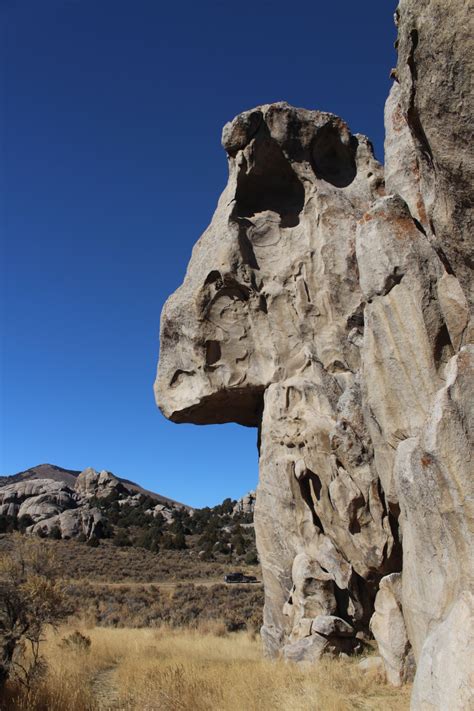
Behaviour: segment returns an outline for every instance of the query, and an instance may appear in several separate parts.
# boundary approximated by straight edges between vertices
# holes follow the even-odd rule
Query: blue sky
[[[209,222],[226,178],[227,164],[219,139],[223,124],[239,112],[262,103],[285,100],[294,105],[331,111],[343,117],[355,132],[366,133],[374,143],[378,159],[383,155],[383,105],[390,86],[389,71],[395,63],[392,4],[370,0],[328,2],[159,2],[155,0],[0,0],[2,59],[0,126],[1,155],[1,447],[0,474],[10,474],[46,461],[70,468],[106,468],[159,492],[195,506],[213,505],[227,496],[236,498],[257,484],[256,431],[232,425],[205,427],[170,424],[155,407],[152,389],[158,353],[159,314],[164,300],[182,281],[192,246]]]

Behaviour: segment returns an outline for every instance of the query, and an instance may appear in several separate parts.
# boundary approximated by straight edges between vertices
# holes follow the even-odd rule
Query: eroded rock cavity
[[[229,180],[210,225],[195,246],[184,283],[167,302],[162,312],[160,361],[156,386],[157,403],[170,420],[200,424],[234,422],[259,428],[260,477],[255,508],[255,523],[265,588],[263,639],[267,653],[293,660],[315,660],[322,654],[359,651],[370,633],[376,637],[389,679],[397,685],[411,678],[417,663],[413,709],[443,709],[442,665],[451,668],[449,709],[466,708],[468,663],[464,652],[453,655],[453,632],[448,619],[468,619],[472,603],[472,547],[469,543],[472,430],[472,351],[469,322],[467,214],[461,214],[452,181],[454,163],[444,154],[450,127],[444,126],[443,145],[439,147],[434,105],[442,93],[425,97],[422,70],[412,71],[424,42],[423,21],[433,3],[417,2],[418,14],[407,0],[398,9],[401,47],[398,76],[414,86],[395,84],[386,106],[388,187],[366,137],[351,134],[346,124],[333,114],[297,109],[280,102],[245,112],[224,127],[223,142],[229,160]],[[417,22],[416,47],[407,40]],[[442,210],[438,201],[448,191]]]

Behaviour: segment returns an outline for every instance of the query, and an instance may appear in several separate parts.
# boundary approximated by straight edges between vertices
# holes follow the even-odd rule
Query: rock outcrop
[[[11,520],[2,521],[5,527],[18,525],[28,533],[67,539],[76,537],[101,538],[110,534],[110,527],[100,507],[106,512],[109,506],[134,508],[154,504],[144,512],[151,517],[161,516],[168,522],[172,521],[176,510],[193,511],[189,507],[157,494],[146,490],[133,482],[117,477],[105,470],[98,472],[90,467],[80,472],[60,468],[53,465],[41,465],[9,477],[3,477],[0,483],[0,516]],[[51,474],[57,478],[37,478],[41,473]]]
[[[76,506],[73,490],[64,483],[48,479],[37,479],[39,480],[28,481],[10,484],[0,488],[0,515],[15,517],[29,516],[35,522],[54,516],[65,510]]]
[[[99,509],[93,505],[93,499],[103,499],[113,494],[120,504],[126,503],[132,506],[134,499],[143,497],[126,488],[121,481],[105,470],[99,473],[91,467],[70,478],[74,486],[52,479],[23,479],[17,476],[11,477],[14,481],[0,487],[0,514],[20,521],[26,517],[30,524],[25,528],[28,533],[50,536],[54,534],[65,539],[83,536],[87,539],[103,537],[105,530],[105,520]],[[58,472],[70,471],[54,467]]]
[[[65,483],[49,479],[33,479],[9,484],[0,488],[0,515],[22,520],[26,516],[31,523],[26,527],[27,532],[44,535],[51,535],[55,529],[59,537],[66,538],[71,538],[83,535],[88,539],[92,537],[100,538],[103,533],[103,517],[98,509],[90,505],[89,498],[83,496],[81,488],[74,490]],[[86,470],[85,474],[94,470]],[[97,480],[99,475],[95,472]]]
[[[400,686],[407,681],[412,681],[415,669],[413,653],[407,633],[402,607],[402,598],[401,573],[393,573],[381,579],[374,606],[375,610],[370,622],[370,628],[376,640],[384,665],[387,680],[395,686]]]
[[[366,137],[352,134],[344,121],[331,114],[275,103],[244,112],[223,128],[223,144],[229,160],[229,180],[210,225],[195,246],[183,285],[168,300],[162,312],[160,361],[155,389],[158,405],[170,420],[200,424],[234,422],[259,428],[260,475],[255,508],[255,526],[265,588],[263,639],[267,653],[299,661],[315,661],[321,654],[357,651],[373,629],[389,679],[397,685],[409,679],[417,662],[412,709],[465,709],[469,692],[467,642],[455,650],[455,628],[470,615],[472,583],[472,412],[471,408],[473,358],[470,284],[472,162],[470,158],[467,81],[463,64],[472,61],[472,46],[467,38],[467,3],[456,0],[448,24],[441,21],[447,10],[439,0],[403,0],[396,14],[399,30],[398,78],[386,105],[386,182]],[[448,706],[442,669],[451,669]]]
[[[78,502],[77,508],[69,509],[50,517],[46,517],[27,529],[27,532],[47,536],[51,536],[55,529],[58,533],[58,538],[67,539],[83,536],[88,540],[92,538],[102,538],[104,533],[104,518],[100,510],[94,507]]]
[[[245,515],[253,516],[254,512],[256,496],[256,491],[250,491],[236,502],[232,512],[232,516]]]
[[[105,498],[113,494],[130,493],[125,487],[114,475],[104,469],[100,473],[89,467],[80,473],[77,478],[75,484],[75,490],[82,496],[86,498]]]

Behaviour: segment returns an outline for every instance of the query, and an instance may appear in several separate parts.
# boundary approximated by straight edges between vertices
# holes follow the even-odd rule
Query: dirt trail
[[[98,707],[101,711],[109,711],[118,710],[120,707],[118,702],[119,696],[116,677],[117,665],[113,665],[98,671],[95,675],[91,683],[92,691]]]
[[[226,584],[221,578],[207,579],[187,579],[171,581],[138,582],[134,581],[114,582],[110,582],[98,580],[87,580],[88,584],[94,587],[111,588],[119,588],[126,587],[130,588],[143,587],[147,588],[152,587],[158,587],[159,589],[168,590],[176,588],[179,585],[191,584],[208,588],[217,585],[225,585],[229,587],[245,586],[246,587],[258,587],[262,585],[261,580],[254,583],[250,583]]]

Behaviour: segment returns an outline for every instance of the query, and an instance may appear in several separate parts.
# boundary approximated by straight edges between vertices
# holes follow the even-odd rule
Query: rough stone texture
[[[29,515],[36,522],[55,515],[68,508],[75,507],[74,493],[66,484],[48,479],[37,479],[39,480],[27,481],[8,485],[0,488],[0,515],[19,516]]]
[[[404,682],[413,680],[415,668],[413,655],[407,633],[401,605],[402,591],[401,573],[393,573],[381,579],[374,606],[375,611],[371,619],[370,626],[378,645],[385,669],[386,677],[389,682],[396,686],[401,686]]]
[[[474,348],[468,345],[452,358],[447,369],[445,386],[436,393],[429,413],[420,434],[401,443],[397,450],[395,469],[400,501],[404,556],[402,605],[409,638],[413,646],[416,660],[425,670],[442,651],[455,655],[450,628],[444,621],[449,617],[463,595],[472,589],[473,561],[472,533],[474,520],[473,503],[473,468],[472,461],[474,416],[472,402],[474,378]],[[432,708],[442,708],[444,678],[434,676],[438,681],[439,705]],[[457,684],[462,688],[461,675],[466,666],[458,665]],[[432,681],[430,696],[434,699],[435,685]],[[437,643],[440,648],[433,654],[433,645]],[[455,705],[455,696],[452,708],[465,708]]]
[[[26,529],[28,533],[40,533],[46,535],[57,529],[62,538],[72,538],[83,534],[88,539],[94,536],[100,538],[103,534],[103,517],[98,509],[91,507],[90,500],[91,496],[104,497],[115,491],[121,495],[126,494],[125,500],[129,503],[133,497],[129,496],[130,492],[109,472],[104,471],[99,474],[90,468],[81,472],[75,481],[75,490],[63,482],[50,479],[30,479],[9,484],[0,487],[0,514],[15,517],[29,516],[34,522]]]
[[[90,467],[80,473],[76,480],[75,489],[80,496],[89,497],[105,498],[114,492],[119,493],[129,493],[123,485],[114,475],[104,469],[99,473]]]
[[[391,166],[398,164],[397,168],[389,170],[387,174],[387,189],[400,193],[412,207],[412,200],[420,203],[411,211],[420,221],[449,271],[455,274],[467,296],[472,293],[473,215],[472,186],[474,182],[474,167],[472,159],[473,132],[472,111],[472,77],[474,66],[474,57],[472,35],[472,6],[467,0],[454,0],[448,4],[443,0],[401,0],[397,9],[398,43],[397,84],[393,90],[390,104],[399,106],[398,117],[388,121],[387,132],[392,145],[386,147],[386,157]],[[399,128],[414,144],[411,149],[401,141],[395,147],[389,131],[393,125],[403,126],[405,121],[409,131]],[[402,172],[411,174],[405,182]],[[419,188],[414,190],[413,174]],[[392,184],[392,176],[397,174],[398,178]]]
[[[474,706],[474,673],[472,652],[474,645],[474,601],[472,593],[465,591],[458,598],[446,618],[426,639],[419,662],[413,690],[411,709],[418,711],[448,710],[459,711],[470,711]]]
[[[168,301],[162,315],[162,341],[157,390],[158,401],[166,415],[175,421],[210,422],[234,421],[261,427],[260,481],[254,518],[267,598],[264,635],[269,652],[290,637],[302,619],[336,613],[357,629],[367,629],[378,577],[399,567],[399,547],[393,533],[373,459],[372,447],[362,407],[360,377],[364,295],[360,286],[355,243],[357,222],[383,192],[382,172],[365,137],[351,135],[344,121],[332,115],[275,104],[244,113],[224,128],[223,140],[229,156],[230,179],[211,224],[195,248],[184,284]]]
[[[49,535],[53,529],[58,528],[62,539],[74,538],[82,534],[88,539],[92,537],[101,538],[103,535],[103,517],[99,510],[95,508],[90,508],[86,505],[77,508],[64,511],[59,514],[38,522],[28,530],[28,532]]]
[[[210,225],[196,245],[182,286],[167,302],[162,312],[160,360],[156,385],[157,402],[166,416],[175,422],[218,423],[231,421],[259,428],[260,475],[255,510],[255,526],[265,588],[263,639],[267,653],[312,662],[344,641],[354,649],[372,623],[389,678],[399,684],[410,675],[410,643],[419,668],[412,709],[466,709],[467,646],[454,650],[453,611],[468,619],[467,595],[472,588],[472,498],[472,356],[469,311],[472,167],[467,83],[473,48],[467,37],[468,3],[457,0],[450,7],[449,23],[441,0],[403,0],[400,6],[398,80],[386,104],[387,186],[366,138],[352,135],[344,122],[331,114],[292,108],[283,102],[246,111],[224,127],[223,144],[229,159],[229,180]],[[322,636],[315,620],[342,620],[348,635]],[[449,706],[441,669],[451,653],[452,657]]]
[[[254,512],[256,496],[256,491],[251,491],[237,501],[233,509],[232,515],[247,514],[253,514]]]

